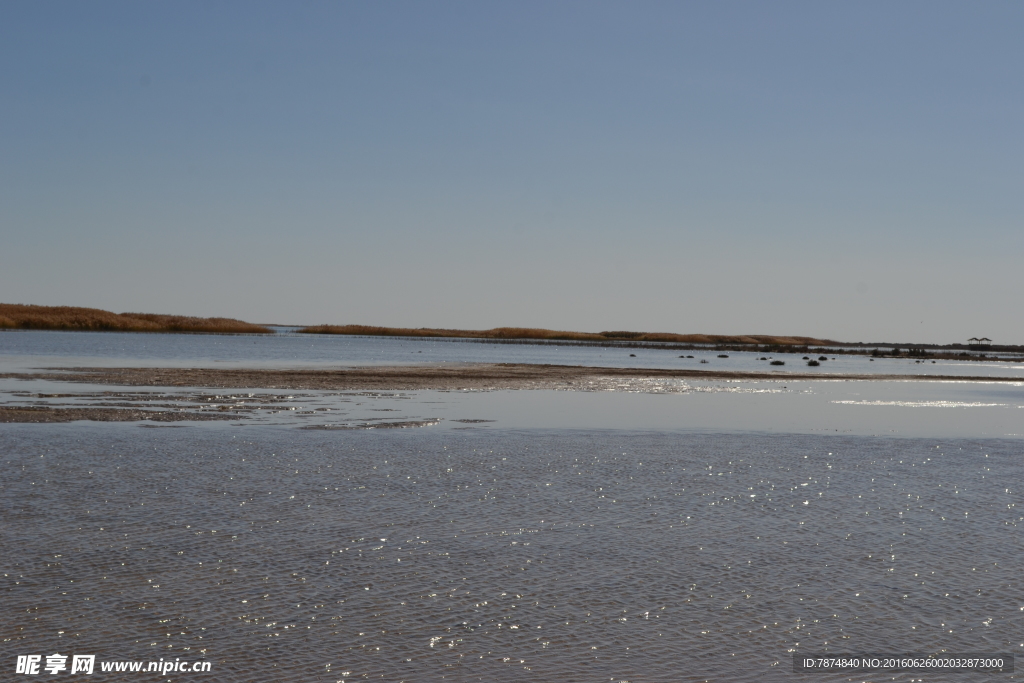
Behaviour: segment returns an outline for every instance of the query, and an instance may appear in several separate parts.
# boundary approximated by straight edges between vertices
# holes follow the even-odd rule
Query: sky
[[[9,0],[0,4],[0,302],[238,318],[280,324],[346,324],[483,329],[500,326],[729,334],[794,334],[842,340],[951,343],[985,335],[997,343],[1024,344],[1024,229],[1024,4],[1017,2],[530,2],[219,2],[72,2]]]

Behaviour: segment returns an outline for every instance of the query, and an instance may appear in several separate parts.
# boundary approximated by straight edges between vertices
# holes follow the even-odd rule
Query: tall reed
[[[502,340],[513,339],[563,340],[570,341],[607,341],[611,340],[682,343],[693,344],[769,344],[790,346],[795,345],[803,346],[808,344],[827,345],[835,342],[807,337],[759,335],[721,335],[658,333],[615,331],[595,333],[560,331],[537,328],[524,328],[504,327],[487,330],[466,330],[435,328],[399,328],[358,325],[317,325],[300,329],[299,333],[375,336],[432,337],[494,339]]]
[[[14,304],[0,304],[0,328],[93,331],[174,332],[237,333],[273,333],[268,327],[228,318],[205,318],[185,316],[137,313],[115,313],[99,309],[59,306],[41,306]]]

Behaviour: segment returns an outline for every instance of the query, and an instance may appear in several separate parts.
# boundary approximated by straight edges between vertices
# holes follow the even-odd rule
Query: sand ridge
[[[987,377],[935,375],[857,374],[769,371],[760,372],[711,370],[622,368],[521,364],[446,364],[441,365],[356,367],[329,369],[163,368],[53,368],[50,372],[30,373],[3,373],[0,377],[126,386],[140,386],[283,389],[296,390],[465,390],[586,389],[590,382],[612,379],[684,379],[700,381],[901,381],[1020,382],[1020,377]]]

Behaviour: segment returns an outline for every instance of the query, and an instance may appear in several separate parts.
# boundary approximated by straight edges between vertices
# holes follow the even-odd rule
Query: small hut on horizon
[[[968,345],[970,349],[975,350],[986,349],[990,348],[992,340],[986,337],[979,338],[973,337],[968,340]]]

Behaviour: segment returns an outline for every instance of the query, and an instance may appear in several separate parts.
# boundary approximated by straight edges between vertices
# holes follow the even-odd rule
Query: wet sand
[[[820,372],[746,371],[622,368],[521,364],[446,364],[423,366],[383,366],[348,368],[333,370],[296,370],[192,368],[58,368],[49,372],[0,374],[0,378],[38,379],[107,385],[134,386],[185,386],[192,387],[309,390],[397,391],[414,390],[522,390],[526,389],[585,390],[593,383],[615,379],[683,379],[717,381],[801,381],[812,380],[1000,382],[1021,382],[1021,377],[996,377],[940,375],[852,374]]]
[[[85,407],[81,408],[64,408],[34,407],[0,407],[0,423],[63,423],[84,420],[90,421],[117,422],[151,421],[162,422],[226,420],[245,419],[237,415],[168,411],[143,410],[139,409]]]

